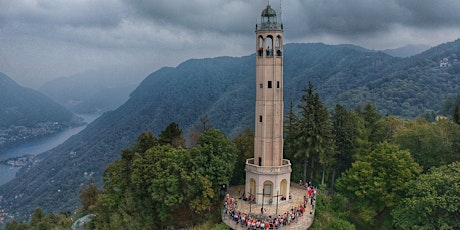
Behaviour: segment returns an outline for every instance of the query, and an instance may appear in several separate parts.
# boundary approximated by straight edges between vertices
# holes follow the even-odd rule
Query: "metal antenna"
[[[282,0],[280,0],[280,21],[282,22],[283,21],[282,18]]]

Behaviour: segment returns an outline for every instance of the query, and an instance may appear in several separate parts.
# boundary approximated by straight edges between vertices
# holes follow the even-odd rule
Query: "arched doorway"
[[[255,195],[256,193],[256,180],[255,182],[254,178],[250,178],[249,189],[249,194],[251,194]]]
[[[282,195],[284,197],[288,197],[287,190],[287,180],[285,179],[283,179],[280,184],[280,195]]]
[[[273,182],[267,180],[267,181],[264,182],[263,189],[264,203],[266,203],[272,200],[273,194]]]

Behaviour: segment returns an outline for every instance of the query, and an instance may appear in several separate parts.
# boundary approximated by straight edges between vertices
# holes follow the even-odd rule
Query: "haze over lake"
[[[86,127],[86,125],[73,128],[63,131],[51,136],[37,140],[30,141],[6,150],[0,154],[0,161],[8,159],[22,156],[27,155],[36,155],[42,153],[51,149],[61,144],[69,138],[74,135],[78,133]],[[19,171],[20,167],[13,167],[8,165],[0,164],[0,185],[2,185],[13,179],[18,171]],[[91,123],[91,122],[101,115],[99,114],[86,114],[82,115],[77,115],[82,117],[87,124]]]

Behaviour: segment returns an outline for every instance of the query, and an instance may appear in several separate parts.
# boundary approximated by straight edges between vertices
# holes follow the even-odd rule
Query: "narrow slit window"
[[[280,83],[281,82],[277,81],[277,88],[280,88]]]
[[[272,81],[268,81],[268,88],[272,88]]]
[[[263,117],[261,116],[259,116],[259,122],[262,122],[263,121]]]
[[[261,87],[259,88],[263,88],[263,84],[261,82],[259,86]]]

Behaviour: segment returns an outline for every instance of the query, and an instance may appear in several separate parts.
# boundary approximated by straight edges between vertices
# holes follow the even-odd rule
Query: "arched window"
[[[275,40],[275,46],[276,54],[277,56],[281,56],[282,54],[282,39],[280,35],[278,35]]]
[[[263,56],[264,44],[264,38],[261,36],[259,36],[257,43],[257,55],[259,56]]]
[[[267,36],[266,41],[266,55],[269,56],[273,56],[273,45],[274,45],[273,41],[273,37],[271,36]]]

